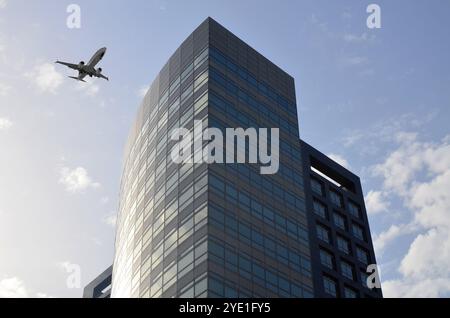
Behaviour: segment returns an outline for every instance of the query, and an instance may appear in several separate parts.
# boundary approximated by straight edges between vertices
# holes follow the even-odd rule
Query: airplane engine
[[[97,74],[101,74],[102,72],[102,68],[98,68],[97,70]]]
[[[81,67],[85,65],[85,62],[84,61],[80,61],[79,64],[80,68]]]

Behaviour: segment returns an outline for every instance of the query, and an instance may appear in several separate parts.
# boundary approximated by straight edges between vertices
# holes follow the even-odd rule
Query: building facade
[[[83,298],[111,298],[112,270],[112,265],[109,267],[97,277],[93,280],[87,285],[85,287],[83,291]]]
[[[367,266],[376,263],[361,184],[358,177],[303,141],[300,141],[302,148],[302,153],[305,183],[306,203],[308,216],[311,254],[311,261],[313,265],[314,289],[315,297],[368,298],[382,297],[381,290],[376,288],[371,289],[367,288]]]
[[[333,223],[315,218],[311,181],[314,174],[305,169],[313,157],[328,162],[299,140],[295,87],[293,78],[209,17],[188,37],[170,58],[150,87],[140,107],[126,146],[117,226],[112,287],[112,297],[302,297],[351,296],[343,287],[351,288],[360,296],[379,296],[378,292],[363,291],[357,273],[363,266],[356,253],[358,245],[367,252],[370,261],[375,261],[359,182],[351,173],[348,177],[359,192],[348,196],[342,192],[346,208],[350,199],[358,205],[362,219],[356,220],[345,214],[349,229],[355,224],[362,228],[365,242],[355,241],[350,234],[334,227]],[[276,174],[260,174],[261,164],[226,163],[174,163],[170,153],[178,141],[171,139],[171,132],[178,126],[193,131],[195,121],[201,121],[204,127],[215,127],[225,132],[226,128],[279,128],[279,168]],[[342,272],[335,267],[328,269],[322,265],[319,251],[327,249],[336,259],[336,266],[343,265],[337,244],[323,244],[317,238],[317,225],[327,226],[334,240],[341,236],[347,239],[351,250],[348,255],[341,255],[354,269],[354,282],[342,281]],[[335,293],[331,293],[329,282],[325,277],[335,281]],[[244,150],[248,154],[253,145],[247,143]],[[322,198],[324,205],[331,199],[327,195]],[[197,151],[193,142],[192,153]],[[269,138],[269,144],[277,142]],[[209,143],[201,140],[202,146]],[[328,184],[320,180],[325,188]]]

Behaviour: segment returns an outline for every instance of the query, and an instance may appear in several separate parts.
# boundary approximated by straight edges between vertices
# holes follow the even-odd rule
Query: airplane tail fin
[[[79,77],[68,76],[68,77],[79,81],[86,82],[85,80],[81,79],[77,78]]]

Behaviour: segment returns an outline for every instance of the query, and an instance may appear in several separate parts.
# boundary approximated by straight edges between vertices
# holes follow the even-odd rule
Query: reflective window
[[[365,239],[364,235],[364,231],[362,227],[357,224],[353,223],[352,226],[352,231],[354,236],[360,240],[364,241]]]
[[[345,218],[340,214],[336,212],[333,213],[333,218],[334,224],[338,227],[343,230],[346,230],[346,225]]]
[[[356,291],[351,288],[347,287],[344,287],[344,297],[347,298],[358,298],[358,295]]]
[[[362,248],[357,246],[356,249],[356,255],[358,260],[364,264],[369,264],[369,256],[367,251]]]
[[[330,190],[330,201],[336,206],[341,208],[343,205],[343,200],[341,195],[335,191],[334,190]]]
[[[338,236],[337,237],[337,243],[338,249],[342,252],[346,254],[350,254],[350,245],[348,240],[342,237]]]
[[[334,297],[337,297],[337,285],[335,280],[326,276],[323,276],[323,283],[325,292],[330,295]]]
[[[341,261],[341,272],[343,276],[351,280],[355,279],[354,278],[354,273],[353,266],[345,261]]]
[[[325,242],[330,243],[330,237],[329,230],[323,226],[321,225],[317,225],[316,230],[317,228],[317,235],[319,239]]]
[[[314,178],[311,178],[311,185],[312,191],[321,196],[323,196],[323,186],[321,182]]]
[[[368,288],[367,281],[368,277],[369,277],[367,273],[363,271],[361,271],[360,274],[361,283],[364,287]]]
[[[331,269],[334,269],[334,258],[332,254],[322,249],[320,249],[320,256],[321,264]]]
[[[326,209],[325,205],[320,202],[316,200],[314,200],[313,203],[313,209],[315,214],[325,219],[326,217]]]
[[[357,218],[360,218],[360,206],[355,203],[351,201],[348,201],[348,212],[353,216]]]

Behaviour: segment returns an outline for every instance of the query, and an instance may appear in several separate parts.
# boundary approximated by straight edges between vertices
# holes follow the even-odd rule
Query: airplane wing
[[[99,49],[92,57],[87,64],[88,66],[95,67],[100,61],[104,56],[106,52],[106,47]]]
[[[79,81],[85,82],[84,77],[88,74],[84,73],[79,73],[78,77],[70,76],[68,77]]]
[[[79,70],[79,66],[78,64],[74,64],[60,61],[56,61],[56,63],[61,64],[73,69],[78,70]]]
[[[106,76],[102,74],[99,74],[94,76],[101,78],[102,78],[108,81],[109,81],[109,78]]]

